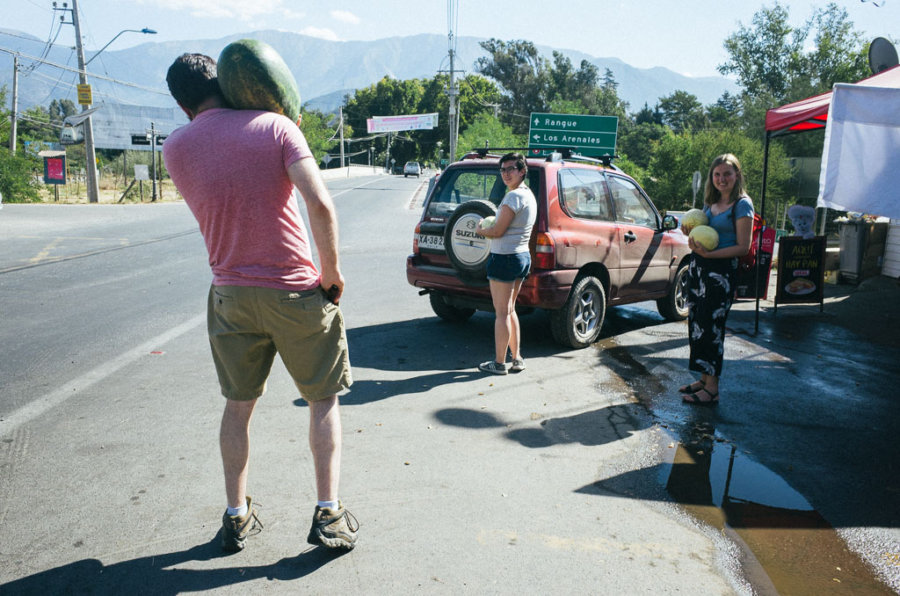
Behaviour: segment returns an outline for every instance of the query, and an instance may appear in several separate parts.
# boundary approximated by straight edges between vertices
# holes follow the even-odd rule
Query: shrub
[[[34,158],[12,154],[9,149],[0,147],[0,191],[3,197],[3,201],[11,203],[20,202],[35,202],[40,201],[39,185],[33,176],[38,169],[38,163]]]

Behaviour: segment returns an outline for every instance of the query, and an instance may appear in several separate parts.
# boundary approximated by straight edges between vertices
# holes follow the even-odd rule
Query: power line
[[[168,96],[168,92],[159,89],[155,89],[97,74],[86,72],[88,71],[63,65],[47,60],[42,59],[22,53],[18,51],[0,47],[0,52],[3,52],[26,59],[35,61],[68,71],[86,75],[90,77],[141,90],[161,95]]]

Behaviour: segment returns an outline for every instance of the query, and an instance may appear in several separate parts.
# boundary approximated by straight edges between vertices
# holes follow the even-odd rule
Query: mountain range
[[[368,41],[335,42],[294,33],[266,30],[214,39],[155,43],[151,42],[120,50],[107,50],[92,60],[94,53],[86,52],[94,103],[113,102],[140,106],[173,107],[174,103],[166,90],[165,73],[172,61],[183,52],[198,52],[217,57],[223,47],[238,38],[254,38],[267,42],[280,53],[296,78],[305,106],[328,112],[337,110],[346,94],[373,84],[387,76],[398,79],[427,78],[450,69],[447,37],[434,34],[425,34]],[[38,64],[26,56],[41,57],[50,62],[75,68],[77,61],[73,47],[55,44],[46,50],[46,42],[22,32],[0,29],[0,53],[0,84],[11,90],[13,74],[11,51],[19,53],[18,110],[22,111],[34,105],[48,106],[53,99],[77,99],[74,87],[78,75],[47,64]],[[725,92],[736,92],[736,84],[724,77],[686,77],[663,67],[642,69],[631,66],[617,58],[598,58],[576,51],[536,45],[542,56],[551,59],[554,49],[569,57],[577,69],[583,59],[597,66],[601,75],[609,68],[617,82],[619,97],[629,103],[629,111],[636,112],[646,104],[652,107],[661,98],[679,89],[692,93],[705,105],[715,102]],[[474,73],[475,60],[487,54],[479,45],[483,38],[457,37],[454,68],[459,76]],[[109,82],[102,76],[120,82]]]

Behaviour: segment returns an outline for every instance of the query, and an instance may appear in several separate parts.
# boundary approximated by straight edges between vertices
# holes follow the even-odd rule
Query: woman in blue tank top
[[[734,299],[737,258],[749,253],[754,212],[752,201],[746,192],[744,179],[740,163],[733,154],[723,154],[714,159],[708,173],[704,196],[704,211],[709,218],[709,225],[718,231],[719,244],[709,251],[690,237],[688,243],[693,253],[689,270],[687,296],[689,311],[688,325],[690,350],[689,370],[701,373],[700,380],[681,387],[682,401],[692,405],[716,405],[719,400],[719,381],[723,365],[725,324]]]

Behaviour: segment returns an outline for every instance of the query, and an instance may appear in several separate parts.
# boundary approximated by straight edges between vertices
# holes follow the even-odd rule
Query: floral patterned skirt
[[[725,327],[727,317],[734,300],[735,290],[736,259],[710,259],[694,254],[689,267],[687,295],[690,355],[689,366],[690,370],[717,377],[721,376],[723,362]]]

